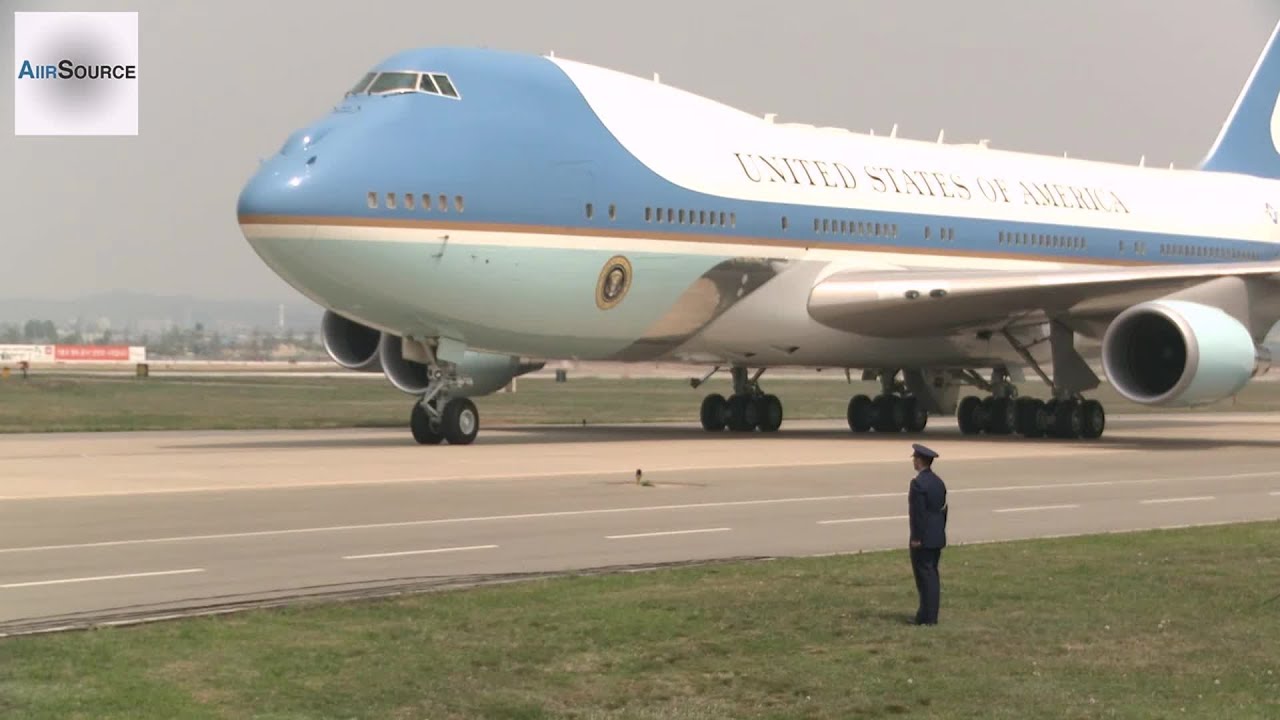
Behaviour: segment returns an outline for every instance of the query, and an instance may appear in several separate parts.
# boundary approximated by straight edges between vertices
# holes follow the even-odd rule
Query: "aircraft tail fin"
[[[1272,178],[1280,178],[1280,40],[1280,25],[1278,23],[1211,150],[1200,166],[1203,170],[1240,173]]]

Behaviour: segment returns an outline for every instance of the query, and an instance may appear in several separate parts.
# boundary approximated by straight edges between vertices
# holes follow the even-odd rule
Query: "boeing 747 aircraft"
[[[479,49],[431,48],[398,53],[367,72],[328,115],[293,133],[242,188],[238,221],[253,250],[283,279],[326,309],[322,338],[333,361],[348,369],[383,373],[395,387],[415,397],[409,423],[416,442],[468,444],[478,435],[479,414],[473,400],[554,359],[682,362],[732,374],[733,394],[705,396],[699,417],[706,431],[778,431],[783,405],[760,381],[765,369],[779,367],[855,369],[882,384],[881,395],[851,397],[847,420],[852,432],[922,432],[930,416],[956,414],[961,432],[1098,439],[1105,429],[1104,408],[1086,395],[1100,383],[1092,359],[1122,396],[1148,406],[1195,406],[1230,397],[1271,364],[1264,337],[1280,317],[1280,53],[1274,32],[1213,147],[1198,170],[1156,169],[1001,151],[982,145],[918,141],[762,118],[668,85],[565,59]],[[1017,391],[1028,370],[1047,382],[1052,396],[1034,399]]]

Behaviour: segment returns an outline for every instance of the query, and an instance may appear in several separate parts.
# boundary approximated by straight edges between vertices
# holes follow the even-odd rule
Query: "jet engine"
[[[542,368],[546,363],[535,361],[523,361],[515,356],[467,350],[456,370],[460,376],[470,379],[470,384],[449,392],[453,396],[469,397],[486,395],[496,391],[507,385],[513,378]],[[388,379],[397,389],[410,394],[421,394],[426,391],[429,379],[427,365],[404,357],[404,345],[401,337],[385,333],[381,337],[378,353],[382,367]]]
[[[323,345],[326,351],[335,362],[346,369],[368,372],[378,372],[382,370],[379,360],[380,331],[370,328],[327,309],[322,318],[321,332]]]
[[[1251,378],[1269,371],[1271,357],[1268,349],[1255,344],[1248,329],[1240,322],[1219,308],[1186,301],[1156,300],[1136,305],[1122,312],[1110,325],[1103,339],[1102,356],[1105,372],[1113,387],[1124,397],[1139,404],[1183,407],[1207,404],[1235,395]]]

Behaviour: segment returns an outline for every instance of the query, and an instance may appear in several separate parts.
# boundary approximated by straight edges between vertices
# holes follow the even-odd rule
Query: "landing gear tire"
[[[773,395],[764,395],[754,399],[758,421],[757,426],[763,432],[776,432],[781,426],[783,419],[783,408],[780,399]]]
[[[917,397],[907,397],[902,400],[903,413],[905,420],[903,429],[909,433],[920,433],[924,431],[927,425],[928,419],[928,414]]]
[[[850,429],[857,433],[865,433],[871,431],[873,416],[873,403],[870,397],[863,395],[855,395],[849,402],[847,410],[847,419]]]
[[[985,403],[988,409],[988,415],[985,429],[990,435],[1008,435],[1015,431],[1017,424],[1017,408],[1013,399],[1009,398],[989,398],[989,403]]]
[[[1044,411],[1044,402],[1038,399],[1023,397],[1016,400],[1015,404],[1017,419],[1015,431],[1026,438],[1039,438],[1044,436],[1044,425],[1040,417]]]
[[[725,428],[728,411],[728,402],[721,394],[710,394],[704,398],[701,405],[700,416],[702,426],[704,430],[711,432],[721,431]]]
[[[965,435],[974,435],[979,434],[985,424],[983,414],[982,398],[974,396],[967,396],[960,403],[957,409],[957,419],[960,431]]]
[[[873,402],[874,414],[874,427],[877,432],[884,433],[894,433],[901,432],[905,423],[904,409],[902,399],[895,395],[879,395]]]
[[[473,402],[466,398],[455,398],[448,401],[443,410],[440,425],[443,436],[451,445],[465,445],[473,442],[479,431],[479,414]]]
[[[1075,439],[1081,436],[1083,421],[1083,414],[1081,404],[1075,401],[1060,401],[1055,405],[1053,417],[1053,436],[1062,439]]]
[[[413,438],[418,444],[427,445],[438,445],[444,440],[444,436],[437,429],[433,428],[430,416],[424,407],[419,403],[415,403],[411,412],[410,427]]]
[[[1082,419],[1080,437],[1091,440],[1100,438],[1105,429],[1106,420],[1103,406],[1097,400],[1087,400],[1081,404],[1081,411]]]
[[[727,418],[727,427],[734,432],[752,432],[758,424],[758,417],[757,406],[752,397],[748,395],[739,395],[735,394],[727,400],[728,409]]]

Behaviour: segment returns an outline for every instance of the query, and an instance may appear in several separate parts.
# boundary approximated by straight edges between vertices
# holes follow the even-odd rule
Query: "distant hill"
[[[88,328],[94,326],[104,317],[113,329],[133,328],[140,332],[160,330],[170,326],[191,327],[200,322],[209,330],[240,328],[278,328],[281,303],[256,300],[215,300],[186,296],[166,296],[129,292],[112,292],[86,296],[72,300],[0,299],[0,323],[23,323],[31,319],[52,321],[59,326],[73,325],[77,320]],[[304,301],[284,303],[284,327],[299,330],[318,329],[323,309]]]

